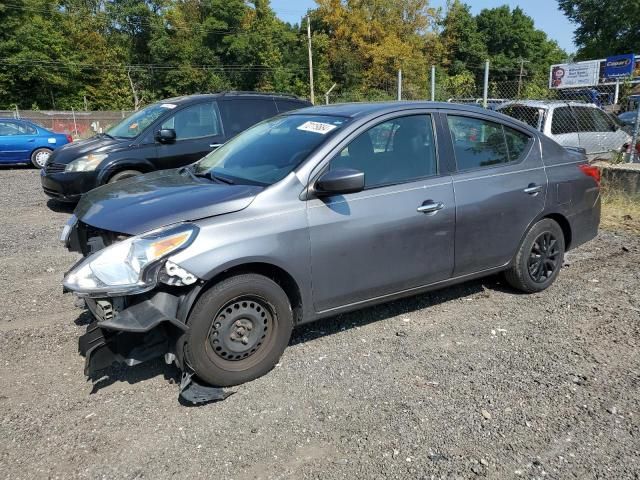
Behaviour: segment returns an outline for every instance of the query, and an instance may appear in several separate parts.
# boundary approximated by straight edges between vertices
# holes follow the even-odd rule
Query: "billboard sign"
[[[600,62],[598,59],[593,61],[587,61],[568,64],[562,64],[552,65],[550,71],[550,82],[549,87],[555,89],[567,88],[584,87],[597,85],[599,80]]]
[[[604,77],[608,79],[613,79],[632,76],[634,68],[634,62],[635,58],[634,54],[627,54],[625,55],[618,55],[609,57],[605,60],[604,71]]]

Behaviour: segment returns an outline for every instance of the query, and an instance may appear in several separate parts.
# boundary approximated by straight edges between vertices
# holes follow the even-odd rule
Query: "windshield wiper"
[[[213,171],[198,172],[188,166],[184,168],[192,175],[196,177],[205,178],[220,183],[224,183],[230,185],[234,185],[235,183],[234,181],[228,178],[212,172]]]
[[[234,181],[226,177],[221,176],[212,172],[208,172],[208,176],[214,180],[219,182],[224,183],[231,185],[234,185],[235,183]]]

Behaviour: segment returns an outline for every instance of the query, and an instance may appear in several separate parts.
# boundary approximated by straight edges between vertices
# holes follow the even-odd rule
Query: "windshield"
[[[151,124],[164,113],[176,107],[176,104],[166,103],[155,103],[144,108],[132,114],[113,127],[107,130],[107,134],[115,137],[132,138],[136,137],[146,129]]]
[[[282,179],[301,163],[318,147],[347,123],[349,119],[342,117],[315,115],[289,115],[269,119],[245,131],[223,146],[204,157],[195,167],[194,174],[217,176],[238,183],[249,183],[263,185],[270,185]]]

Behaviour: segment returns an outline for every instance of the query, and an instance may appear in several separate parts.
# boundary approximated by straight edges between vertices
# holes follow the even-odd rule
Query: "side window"
[[[275,103],[272,98],[257,98],[253,99],[239,98],[236,99],[232,98],[222,102],[221,106],[224,125],[228,137],[234,136],[261,121],[272,117],[278,114]]]
[[[519,160],[526,151],[529,145],[529,143],[533,141],[533,138],[523,133],[508,127],[503,127],[509,155],[510,162]]]
[[[506,163],[510,161],[502,125],[496,123],[474,118],[448,115],[447,119],[453,142],[457,167],[459,171],[469,170],[481,167],[490,166]]]
[[[170,128],[176,130],[176,139],[181,140],[219,135],[222,133],[219,118],[215,104],[216,103],[208,102],[190,106],[181,110],[162,123],[161,128]]]
[[[13,122],[0,121],[0,135],[5,136],[19,135],[20,134],[16,124]]]
[[[593,132],[597,131],[595,109],[587,107],[572,107],[574,115],[576,119],[578,127],[578,132]]]
[[[17,122],[16,125],[18,132],[19,135],[35,135],[37,134],[37,130],[32,126],[28,124],[21,122]]]
[[[561,134],[574,133],[578,131],[575,119],[570,107],[558,107],[553,110],[552,118],[551,133],[554,134]]]
[[[359,135],[332,160],[330,165],[330,169],[348,168],[365,172],[365,188],[369,188],[412,181],[437,174],[437,165],[436,150],[432,125],[431,115],[415,115],[390,120],[377,125]]]
[[[592,108],[596,127],[596,131],[601,132],[610,132],[618,130],[615,123],[608,114],[601,110],[600,109]]]
[[[298,100],[288,99],[282,99],[276,98],[275,103],[276,101],[277,108],[279,113],[283,113],[289,111],[307,107],[309,105],[302,102]]]

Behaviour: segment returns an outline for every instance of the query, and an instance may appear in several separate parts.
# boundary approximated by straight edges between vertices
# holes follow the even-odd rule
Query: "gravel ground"
[[[557,283],[541,295],[519,295],[503,286],[498,276],[346,315],[298,329],[279,366],[263,378],[233,389],[236,393],[223,402],[190,408],[178,404],[177,370],[160,362],[110,372],[110,377],[94,385],[85,381],[76,346],[88,317],[71,296],[61,294],[61,275],[76,260],[56,240],[69,211],[50,211],[35,169],[0,169],[0,439],[0,478],[137,478],[198,477],[242,479],[433,478],[640,478],[640,236],[603,231],[596,240],[570,253]]]

